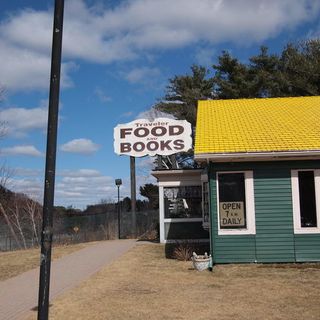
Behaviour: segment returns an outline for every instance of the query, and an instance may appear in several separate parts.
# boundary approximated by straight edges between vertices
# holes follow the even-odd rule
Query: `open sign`
[[[177,120],[162,118],[158,118],[153,121],[150,121],[146,119],[139,119],[126,124],[120,124],[114,128],[114,149],[117,154],[124,155],[122,154],[138,157],[148,155],[152,156],[157,155],[169,155],[180,152],[186,152],[192,147],[191,128],[191,124],[184,120]]]

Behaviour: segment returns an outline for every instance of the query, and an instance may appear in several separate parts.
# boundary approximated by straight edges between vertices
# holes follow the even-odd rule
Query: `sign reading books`
[[[246,228],[245,215],[244,202],[240,201],[235,201],[233,202],[220,202],[219,205],[220,227],[223,228],[227,228],[231,227],[234,228],[236,227],[241,228]]]
[[[184,120],[178,120],[163,118],[158,118],[152,121],[145,119],[138,119],[126,124],[119,124],[114,129],[114,148],[116,154],[125,155],[136,157],[162,155],[170,155],[181,152],[187,152],[192,147],[191,124]]]

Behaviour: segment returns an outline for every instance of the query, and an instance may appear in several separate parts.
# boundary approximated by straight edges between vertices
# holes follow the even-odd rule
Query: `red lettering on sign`
[[[141,142],[138,142],[134,144],[133,145],[132,147],[134,151],[139,152],[143,151],[145,148],[145,144]]]
[[[184,132],[184,127],[179,125],[172,125],[174,126],[169,126],[169,133],[170,137],[172,135],[178,135]]]
[[[172,150],[172,149],[169,144],[171,143],[171,140],[166,140],[168,141],[160,141],[160,150],[164,151],[164,150],[168,149],[166,150]]]
[[[145,137],[149,134],[149,130],[147,128],[141,127],[134,130],[134,135],[138,137]],[[138,133],[141,132],[143,133]]]
[[[158,149],[159,147],[159,143],[155,141],[151,141],[147,143],[147,149],[150,151],[154,151]]]
[[[132,128],[121,128],[120,131],[120,136],[121,140],[123,137],[124,139],[126,135],[131,134]]]
[[[132,151],[131,150],[131,144],[129,143],[121,143],[120,146],[120,151],[124,153]]]
[[[176,150],[181,150],[185,147],[184,142],[185,141],[178,139],[180,140],[177,140],[173,141],[175,151]]]
[[[156,137],[165,135],[167,133],[167,129],[164,127],[158,126],[151,129],[151,133],[153,136],[157,136]],[[159,131],[160,129],[160,133]]]

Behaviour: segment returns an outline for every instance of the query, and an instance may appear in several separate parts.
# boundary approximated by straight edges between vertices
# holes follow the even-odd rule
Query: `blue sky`
[[[83,208],[88,204],[98,203],[102,199],[115,200],[116,191],[114,178],[123,178],[122,195],[129,195],[129,158],[117,156],[113,150],[113,128],[118,124],[132,121],[151,108],[156,101],[164,95],[168,79],[174,76],[188,73],[192,64],[213,65],[222,50],[228,50],[245,63],[249,57],[257,53],[260,45],[267,45],[273,53],[280,52],[286,43],[320,36],[320,2],[316,0],[138,0],[125,1],[66,0],[64,25],[62,79],[60,103],[55,204]],[[17,191],[27,193],[42,202],[42,197],[45,155],[46,130],[53,10],[54,1],[22,0],[1,0],[0,8],[0,84],[4,91],[0,107],[0,120],[7,122],[7,134],[0,142],[0,161],[11,168],[13,172],[9,187]],[[143,184],[150,181],[151,158],[142,158],[137,161],[138,184]]]

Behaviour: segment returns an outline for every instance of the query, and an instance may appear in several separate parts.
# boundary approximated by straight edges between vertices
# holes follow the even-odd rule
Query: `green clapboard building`
[[[210,242],[214,263],[271,262],[297,262],[320,261],[320,97],[277,98],[199,101],[198,109],[195,145],[195,159],[199,162],[206,162],[208,170],[208,195],[210,207]]]

